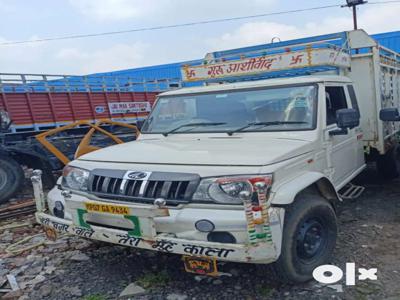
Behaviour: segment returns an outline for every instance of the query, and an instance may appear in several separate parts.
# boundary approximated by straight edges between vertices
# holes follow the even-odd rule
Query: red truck
[[[175,86],[167,80],[145,81],[135,81],[125,77],[91,77],[56,75],[18,74],[10,74],[0,73],[0,203],[8,200],[19,190],[24,180],[23,167],[41,169],[45,171],[45,176],[51,184],[53,179],[52,172],[63,168],[64,162],[50,152],[34,137],[50,129],[57,128],[78,121],[85,121],[89,124],[105,120],[109,120],[131,124],[135,124],[145,118],[150,111],[158,93]],[[69,159],[73,159],[77,145],[91,127],[81,125],[50,138],[50,142],[62,149]],[[109,132],[122,136],[124,141],[134,139],[135,135],[118,126],[110,124],[104,124],[100,126]],[[109,146],[110,142],[104,136],[93,141],[99,147]]]

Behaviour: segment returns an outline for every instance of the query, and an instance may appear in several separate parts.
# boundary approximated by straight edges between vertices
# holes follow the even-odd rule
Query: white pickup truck
[[[328,261],[334,249],[337,233],[336,204],[342,200],[339,191],[364,169],[367,159],[375,160],[384,177],[397,176],[395,160],[398,130],[400,91],[399,69],[400,57],[396,52],[381,47],[361,29],[299,43],[295,41],[276,44],[262,54],[218,59],[214,57],[208,64],[184,67],[183,76],[188,81],[205,80],[212,82],[244,76],[264,75],[277,78],[185,88],[160,94],[151,114],[141,128],[141,133],[136,141],[110,147],[84,155],[66,166],[58,183],[45,197],[42,192],[39,172],[32,178],[38,210],[36,216],[50,237],[65,232],[96,240],[134,247],[183,255],[186,270],[201,274],[218,275],[217,261],[267,264],[271,262],[282,281],[301,282],[311,279],[314,268]],[[315,75],[291,76],[301,71]],[[337,48],[337,40],[346,42]]]

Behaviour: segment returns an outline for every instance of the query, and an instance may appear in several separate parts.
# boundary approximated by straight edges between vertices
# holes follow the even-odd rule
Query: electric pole
[[[353,20],[354,30],[358,29],[357,18],[357,6],[360,5],[368,3],[366,2],[368,1],[360,0],[346,0],[347,4],[348,5],[344,5],[341,7],[351,7],[353,12]]]

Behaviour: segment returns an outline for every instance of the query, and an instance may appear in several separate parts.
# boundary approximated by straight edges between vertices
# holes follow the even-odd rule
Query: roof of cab
[[[322,82],[337,82],[348,83],[352,81],[348,77],[335,75],[310,75],[308,76],[295,77],[287,78],[281,78],[250,81],[230,83],[196,87],[191,87],[168,91],[160,94],[159,96],[182,95],[186,94],[201,93],[220,91],[231,90],[236,90],[254,88],[277,86],[287,85],[315,83]]]

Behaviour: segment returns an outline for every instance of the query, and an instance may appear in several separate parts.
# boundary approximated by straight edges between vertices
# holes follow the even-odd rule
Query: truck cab
[[[136,141],[110,147],[81,156],[66,166],[57,186],[47,195],[47,204],[40,187],[40,176],[33,177],[35,196],[38,206],[37,220],[55,234],[64,232],[117,244],[183,255],[186,269],[201,274],[217,275],[217,261],[266,264],[271,262],[279,278],[286,282],[303,282],[310,279],[315,268],[329,261],[335,246],[337,233],[336,204],[342,200],[338,192],[365,168],[364,150],[366,146],[361,124],[366,120],[357,98],[358,91],[353,81],[347,75],[317,75],[229,83],[186,88],[160,94]],[[237,69],[231,64],[224,69],[232,71]],[[186,74],[195,75],[191,70],[185,69]],[[327,58],[337,60],[327,52]],[[289,53],[293,59],[298,54]],[[320,58],[324,53],[316,51]]]
[[[296,228],[309,227],[297,233],[298,254],[313,260],[323,253],[325,260],[333,250],[336,233],[335,202],[340,200],[336,191],[360,172],[364,166],[364,161],[356,158],[362,149],[359,127],[346,128],[346,134],[331,134],[342,129],[337,127],[336,111],[354,108],[347,91],[352,82],[345,77],[333,76],[310,77],[260,81],[184,89],[161,94],[137,141],[110,147],[83,156],[66,166],[60,186],[53,189],[48,196],[51,212],[83,227],[134,231],[136,222],[142,231],[139,236],[150,238],[144,216],[135,221],[112,211],[122,204],[132,211],[143,209],[152,211],[159,201],[168,212],[168,216],[153,217],[156,237],[164,237],[164,243],[172,245],[168,251],[175,252],[174,239],[181,240],[184,245],[191,245],[184,254],[196,254],[200,247],[208,247],[215,250],[214,256],[207,250],[209,255],[220,260],[261,263],[277,261],[282,251],[287,207],[301,203],[301,209],[291,219],[304,214],[305,219],[295,224]],[[247,220],[243,201],[249,201],[252,208],[260,206],[255,186],[260,182],[264,184],[268,215],[268,228],[257,229],[254,218]],[[254,254],[247,249],[253,226],[256,232]],[[109,211],[94,208],[102,202]],[[70,194],[64,199],[61,190],[69,190]],[[322,211],[320,216],[314,214],[313,206]],[[249,199],[243,199],[243,192],[247,192]]]

